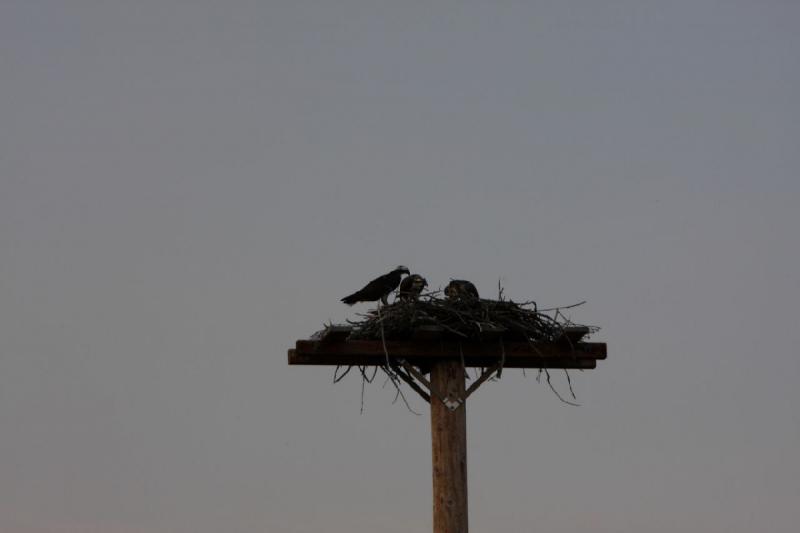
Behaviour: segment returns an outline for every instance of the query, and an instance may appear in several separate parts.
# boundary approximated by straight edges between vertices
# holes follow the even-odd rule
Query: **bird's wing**
[[[414,285],[414,276],[408,276],[403,279],[400,284],[399,289],[401,293],[406,293],[411,291]]]

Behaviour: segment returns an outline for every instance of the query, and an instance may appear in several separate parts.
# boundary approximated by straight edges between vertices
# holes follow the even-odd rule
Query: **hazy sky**
[[[784,1],[473,2],[469,1],[0,1],[0,533],[401,533],[431,531],[430,433],[426,406],[415,399],[424,416],[409,414],[379,382],[367,388],[363,415],[357,378],[333,385],[331,368],[287,367],[285,350],[329,320],[342,322],[356,312],[337,300],[400,262],[425,275],[434,288],[462,276],[490,296],[501,278],[509,297],[548,306],[589,300],[572,319],[604,327],[595,340],[609,343],[609,360],[572,379],[582,407],[565,406],[542,384],[511,370],[473,395],[468,410],[470,520],[473,531],[592,533],[793,533],[800,522],[800,319],[800,3]]]

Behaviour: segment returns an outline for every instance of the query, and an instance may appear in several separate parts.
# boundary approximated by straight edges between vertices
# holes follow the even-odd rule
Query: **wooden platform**
[[[436,328],[420,328],[411,340],[388,340],[384,343],[379,340],[347,340],[351,330],[347,327],[334,327],[328,329],[317,339],[297,341],[294,349],[288,351],[289,365],[380,366],[385,364],[387,351],[392,362],[402,359],[415,366],[427,367],[438,361],[463,358],[466,367],[490,367],[504,357],[504,368],[546,368],[591,369],[596,367],[596,362],[606,358],[606,344],[580,341],[589,331],[585,328],[568,328],[562,338],[554,342],[536,343],[505,339],[502,331],[487,332],[482,339],[476,341],[456,340],[447,337],[443,331]]]

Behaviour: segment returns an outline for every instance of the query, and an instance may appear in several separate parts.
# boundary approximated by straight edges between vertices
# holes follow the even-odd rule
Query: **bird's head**
[[[444,292],[445,296],[449,299],[454,299],[458,297],[459,292],[457,284],[452,281],[445,287]]]
[[[463,300],[477,300],[479,297],[477,290],[472,283],[466,280],[460,280],[452,279],[444,291],[445,295],[448,299]]]
[[[420,291],[424,288],[428,286],[427,280],[421,276],[417,274],[412,274],[414,275],[410,275],[412,286],[416,289]]]
[[[399,271],[401,273],[410,274],[410,270],[405,266],[400,265],[396,267],[395,271]]]

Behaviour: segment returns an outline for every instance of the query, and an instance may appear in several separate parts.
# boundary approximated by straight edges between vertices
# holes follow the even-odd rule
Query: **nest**
[[[351,366],[337,367],[333,379],[334,383],[341,381],[353,368],[357,368],[362,380],[361,393],[361,409],[363,413],[365,384],[373,381],[380,369],[387,375],[386,383],[391,382],[396,391],[395,402],[399,397],[411,412],[420,414],[411,408],[401,387],[403,381],[429,402],[430,397],[403,368],[391,362],[385,340],[399,341],[413,339],[432,328],[436,336],[467,341],[479,341],[499,337],[506,340],[539,343],[557,342],[565,339],[568,343],[579,342],[598,331],[598,327],[573,323],[562,311],[582,305],[586,302],[540,310],[533,300],[519,303],[503,298],[503,288],[499,287],[498,300],[469,297],[442,298],[442,291],[427,292],[416,299],[402,300],[398,298],[392,304],[380,306],[359,316],[358,320],[348,320],[350,340],[383,340],[387,363],[370,371],[366,366]],[[497,365],[489,369],[477,369],[471,390],[487,379],[499,379],[504,364],[502,358]],[[572,405],[579,405],[566,399],[554,386],[548,368],[540,368],[536,378],[538,382],[544,376],[549,387],[562,402]],[[564,369],[570,396],[575,399],[569,372]],[[333,325],[318,333],[323,336]]]
[[[581,304],[539,311],[534,301],[519,303],[503,299],[496,300],[486,299],[447,299],[439,297],[439,292],[423,295],[420,299],[404,301],[399,300],[361,315],[361,320],[347,321],[354,327],[350,339],[389,340],[411,339],[419,328],[432,326],[440,328],[449,336],[464,340],[479,340],[488,335],[500,335],[509,340],[523,340],[533,342],[553,342],[563,335],[565,328],[579,326],[567,318],[561,311]],[[585,326],[591,334],[600,328]]]

